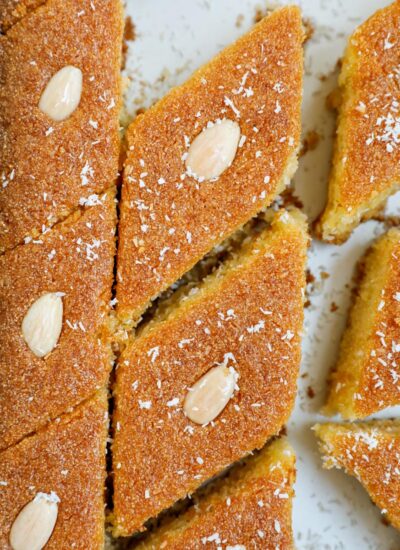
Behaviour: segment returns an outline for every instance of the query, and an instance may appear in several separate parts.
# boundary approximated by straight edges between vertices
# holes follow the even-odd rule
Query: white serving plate
[[[339,339],[345,323],[355,264],[376,235],[383,231],[381,224],[371,221],[359,227],[347,243],[339,247],[313,241],[309,256],[309,268],[317,280],[311,293],[312,306],[306,310],[306,327],[301,375],[296,407],[288,426],[288,435],[297,453],[298,474],[294,507],[295,544],[299,550],[367,549],[396,550],[400,549],[400,534],[383,524],[381,515],[359,483],[340,471],[323,471],[314,435],[309,429],[315,422],[325,420],[318,412],[324,400],[327,375],[337,355]],[[126,95],[126,108],[132,116],[139,107],[146,107],[166,93],[171,87],[182,82],[200,65],[247,30],[252,25],[256,9],[277,6],[279,2],[267,3],[258,0],[126,0],[127,10],[136,27],[136,40],[130,43],[125,72],[131,79]],[[389,4],[389,0],[305,0],[296,2],[301,5],[305,17],[311,20],[316,32],[306,47],[306,68],[303,110],[303,131],[317,130],[322,137],[316,150],[308,153],[302,158],[295,180],[295,188],[312,220],[324,205],[335,117],[325,108],[325,100],[328,93],[335,88],[337,79],[336,64],[342,53],[348,36],[356,26],[377,9]],[[400,194],[389,200],[389,210],[400,213]],[[400,416],[400,407],[382,412],[379,417]],[[307,394],[308,385],[312,387],[316,395],[312,400]],[[321,279],[321,271],[330,273],[329,279]],[[332,314],[330,308],[333,301],[339,309]]]

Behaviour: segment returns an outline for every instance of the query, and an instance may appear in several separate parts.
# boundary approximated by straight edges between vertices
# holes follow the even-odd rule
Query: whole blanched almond
[[[42,550],[50,538],[54,529],[57,520],[58,512],[58,503],[61,501],[53,491],[51,494],[42,493],[38,493],[33,500],[28,503],[20,512],[16,518],[11,528],[9,538],[11,546],[13,550]]]
[[[60,293],[46,293],[36,300],[31,306],[25,316],[22,323],[22,333],[25,341],[33,353],[39,357],[43,357],[52,351],[57,343],[61,332],[63,313],[63,305]]]
[[[69,117],[75,110],[78,106],[80,102],[82,90],[82,73],[80,69],[73,66],[66,66],[53,75],[42,94],[39,103],[39,107],[41,111],[50,117],[53,121],[62,121]]]
[[[198,424],[203,425],[208,423],[215,419],[222,411],[228,403],[234,392],[237,378],[237,374],[235,369],[220,365],[211,369],[200,378],[192,387],[188,392],[184,402],[183,408],[186,415],[189,419]]]
[[[227,119],[223,119],[205,128],[193,141],[190,146],[186,160],[186,166],[189,173],[190,174],[201,180],[207,180],[215,178],[222,174],[232,163],[236,154],[240,138],[240,127],[237,122]]]

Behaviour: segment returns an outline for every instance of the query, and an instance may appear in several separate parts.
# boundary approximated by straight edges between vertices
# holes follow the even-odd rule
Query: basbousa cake
[[[127,535],[141,529],[144,522],[197,488],[203,482],[255,449],[263,447],[269,437],[279,432],[291,412],[296,392],[296,382],[301,352],[300,346],[303,317],[306,254],[308,239],[304,215],[294,212],[278,211],[269,227],[254,239],[249,237],[238,252],[178,303],[172,305],[131,340],[119,359],[116,372],[113,452],[114,508],[112,519],[115,535]]]
[[[94,394],[96,390],[106,384],[112,363],[111,348],[108,341],[107,319],[111,294],[115,249],[115,229],[116,221],[115,188],[95,199],[92,206],[83,212],[79,211],[35,241],[6,252],[0,259],[0,359],[2,370],[0,385],[0,450],[13,444],[68,409]]]
[[[48,0],[45,4],[28,14],[0,38],[0,57],[2,61],[2,76],[0,95],[0,251],[14,247],[28,237],[37,237],[55,223],[90,201],[94,194],[102,193],[114,184],[117,178],[120,150],[119,128],[121,47],[123,26],[120,0]]]
[[[384,408],[400,404],[400,262],[400,230],[394,228],[377,240],[364,258],[363,265],[364,274],[358,289],[354,304],[350,312],[349,323],[343,336],[338,363],[331,376],[328,400],[323,412],[329,416],[338,412],[346,419],[364,418]]]
[[[321,441],[320,446],[325,468],[341,468],[359,480],[368,492],[373,501],[387,517],[394,527],[400,529],[400,473],[399,469],[400,455],[400,421],[383,420],[357,424],[327,424],[317,425],[313,428]]]
[[[127,131],[127,152],[122,190],[117,282],[118,313],[120,320],[130,325],[135,324],[152,299],[176,281],[209,251],[270,203],[289,181],[296,168],[300,133],[304,32],[298,7],[285,7],[266,17],[247,34],[200,69],[183,85],[174,89],[154,106],[136,118]]]
[[[400,42],[397,38],[400,24],[400,2],[396,1],[388,7],[378,11],[357,29],[350,39],[344,58],[339,81],[340,91],[340,101],[338,126],[333,163],[329,184],[328,203],[317,226],[318,233],[326,241],[339,243],[345,240],[362,219],[366,219],[383,207],[387,198],[400,188],[400,120],[399,116]]]
[[[205,496],[199,496],[190,510],[163,526],[142,543],[133,547],[139,550],[194,550],[199,548],[216,547],[236,549],[252,548],[280,548],[289,550],[293,545],[291,514],[292,510],[293,486],[295,478],[295,454],[285,439],[279,439],[274,441],[254,457],[248,459],[246,464],[234,467],[228,477],[212,484]]]
[[[16,445],[0,453],[0,548],[45,548],[51,550],[68,548],[101,550],[104,544],[104,513],[105,455],[108,426],[108,408],[106,391],[102,390],[72,412],[58,419]]]

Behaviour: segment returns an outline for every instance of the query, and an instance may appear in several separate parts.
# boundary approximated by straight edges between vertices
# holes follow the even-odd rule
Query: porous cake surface
[[[371,216],[376,210],[383,206],[386,198],[400,187],[399,110],[399,68],[400,42],[396,39],[400,22],[400,4],[397,0],[392,5],[377,12],[356,30],[350,39],[343,61],[339,82],[341,97],[339,111],[338,126],[332,170],[330,178],[328,203],[317,228],[321,237],[327,241],[340,242],[346,239],[355,226],[364,218]]]
[[[0,56],[2,63],[0,94],[0,250],[13,247],[29,235],[36,236],[56,221],[63,218],[73,210],[89,202],[94,194],[103,192],[111,186],[117,177],[119,158],[120,65],[122,32],[122,14],[119,0],[49,0],[14,25],[0,40]],[[59,70],[71,65],[81,70],[83,75],[81,99],[77,108],[66,120],[55,122],[39,108],[40,99],[49,81]]]
[[[119,318],[127,322],[137,321],[151,300],[177,280],[211,249],[271,202],[289,181],[296,167],[296,155],[299,144],[303,57],[302,44],[304,38],[300,10],[296,7],[286,7],[266,17],[248,33],[201,68],[183,85],[172,90],[169,94],[132,123],[127,132],[127,153],[123,180],[119,237],[117,292]],[[226,119],[240,126],[239,145],[232,163],[219,177],[203,181],[191,174],[185,163],[192,142],[206,129]]]
[[[248,240],[238,254],[203,281],[198,290],[176,305],[172,305],[167,314],[151,322],[126,348],[119,359],[116,373],[113,452],[114,508],[112,519],[115,535],[126,535],[142,528],[143,523],[195,489],[203,482],[256,448],[261,448],[269,437],[277,433],[291,412],[296,391],[296,381],[301,352],[300,345],[303,317],[304,273],[308,240],[304,217],[297,211],[280,211],[275,216],[270,227],[257,238]],[[216,419],[205,425],[194,424],[184,413],[183,404],[189,389],[215,365],[223,365],[234,370],[238,377],[234,394]]]
[[[324,424],[315,426],[314,430],[321,441],[320,446],[325,468],[342,468],[349,474],[356,477],[366,489],[374,503],[380,508],[394,527],[400,528],[400,474],[399,470],[400,452],[400,421],[374,421],[357,424]]]
[[[249,459],[245,466],[235,467],[228,477],[212,484],[207,495],[196,499],[194,507],[180,517],[163,526],[142,543],[133,547],[139,550],[157,550],[161,549],[192,550],[203,548],[238,548],[288,549],[293,548],[291,517],[292,508],[293,486],[295,475],[295,454],[286,441],[281,439],[273,442],[256,456]]]
[[[0,449],[12,444],[27,434],[36,430],[47,421],[64,412],[70,407],[89,397],[100,387],[105,386],[111,365],[111,351],[107,342],[106,321],[111,293],[115,247],[115,189],[97,199],[97,204],[82,212],[78,212],[51,230],[40,239],[6,252],[0,259],[0,352],[2,371],[0,383]],[[22,327],[24,318],[34,302],[46,293],[60,293],[63,309],[61,333],[55,348],[44,357],[36,356],[24,339]]]
[[[5,32],[10,27],[25,16],[28,13],[32,10],[44,3],[47,0],[0,0],[0,31]]]
[[[388,233],[378,239],[369,251],[363,261],[363,274],[349,318],[348,326],[343,336],[338,363],[331,376],[329,396],[324,410],[325,414],[334,414],[339,411],[345,419],[363,418],[389,406],[400,404],[400,266],[400,229],[391,229]]]
[[[95,397],[76,408],[73,412],[64,416],[16,445],[0,453],[0,548],[11,549],[10,540],[10,530],[21,509],[41,493],[52,495],[59,500],[57,519],[53,533],[45,548],[57,550],[66,548],[102,550],[104,541],[104,507],[105,453],[108,419],[107,393],[102,389]]]

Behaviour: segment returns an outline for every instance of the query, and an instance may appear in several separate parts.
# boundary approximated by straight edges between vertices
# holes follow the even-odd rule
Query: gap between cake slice
[[[308,239],[305,217],[296,209],[289,212],[282,210],[276,213],[270,226],[255,238],[247,237],[239,251],[176,305],[173,300],[170,308],[144,328],[137,337],[133,337],[118,359],[114,389],[114,438],[113,447],[114,510],[111,516],[114,535],[125,536],[143,528],[143,523],[196,489],[199,485],[256,448],[261,448],[272,435],[277,434],[289,416],[293,406],[301,349],[306,256]],[[202,404],[201,386],[203,381],[214,397],[204,411]],[[208,417],[211,408],[216,416]]]
[[[248,33],[201,68],[183,85],[173,89],[160,101],[135,120],[127,130],[127,157],[125,162],[120,210],[117,286],[117,316],[129,329],[136,324],[153,299],[176,281],[215,246],[270,204],[289,182],[297,167],[297,153],[300,139],[304,32],[299,8],[292,6],[277,10],[266,17]]]
[[[254,456],[247,459],[244,464],[235,465],[226,477],[210,484],[203,493],[195,497],[194,505],[186,512],[175,519],[168,520],[142,543],[134,544],[129,548],[140,550],[194,550],[208,544],[234,549],[255,548],[281,548],[287,550],[294,548],[292,530],[292,501],[294,494],[293,486],[295,479],[295,453],[284,437],[273,441]]]

